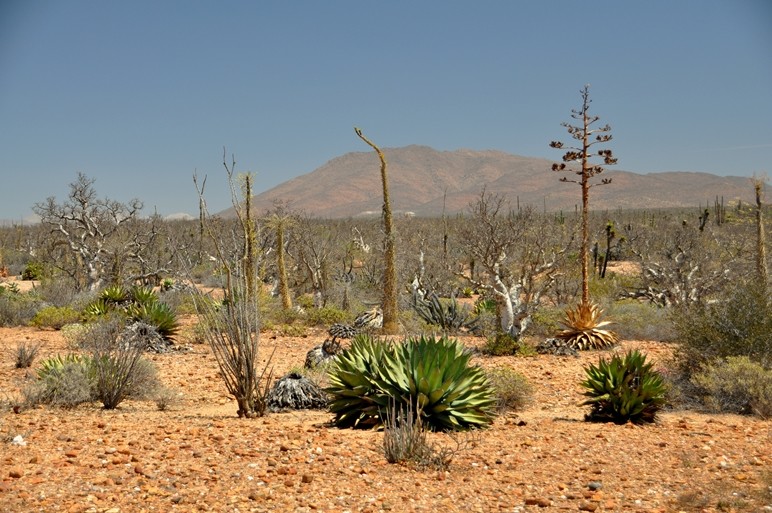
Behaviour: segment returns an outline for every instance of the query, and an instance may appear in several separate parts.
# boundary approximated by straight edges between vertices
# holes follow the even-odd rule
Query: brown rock
[[[9,477],[16,479],[21,478],[24,474],[24,470],[19,467],[13,467],[9,469],[8,473]]]

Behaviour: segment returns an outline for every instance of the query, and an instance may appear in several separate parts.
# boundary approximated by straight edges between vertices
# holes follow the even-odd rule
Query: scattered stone
[[[594,491],[599,490],[603,487],[602,483],[598,481],[592,481],[587,484],[589,489]]]
[[[597,503],[591,502],[584,502],[579,505],[579,510],[582,511],[586,511],[593,512],[597,510],[599,506]]]
[[[9,470],[8,474],[10,478],[12,478],[17,479],[23,477],[24,473],[22,469],[18,467],[14,467],[10,469]]]
[[[23,435],[17,435],[12,439],[11,443],[12,445],[21,446],[25,446],[28,444],[27,443],[22,436]]]
[[[303,474],[301,478],[301,482],[307,484],[311,483],[313,480],[313,476],[309,474]]]
[[[548,338],[536,345],[535,349],[538,354],[550,354],[562,356],[573,356],[578,357],[578,351],[572,347],[564,340],[556,338]]]

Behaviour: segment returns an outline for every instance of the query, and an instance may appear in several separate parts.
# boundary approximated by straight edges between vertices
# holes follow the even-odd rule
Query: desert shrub
[[[478,367],[469,365],[470,355],[459,342],[443,337],[439,339],[432,337],[411,338],[400,344],[394,344],[359,334],[352,342],[350,348],[342,352],[329,371],[330,386],[326,390],[332,397],[330,409],[335,415],[334,423],[341,428],[382,426],[388,409],[392,404],[403,413],[408,410],[421,417],[422,424],[432,431],[461,430],[485,426],[492,421],[494,401],[493,392],[483,371]]]
[[[27,263],[24,269],[21,274],[22,280],[40,280],[44,278],[45,274],[45,267],[43,263],[33,261]]]
[[[477,441],[474,434],[464,433],[464,438],[458,438],[458,433],[452,433],[448,435],[453,444],[446,444],[442,446],[429,440],[429,435],[423,424],[421,416],[415,415],[410,406],[405,410],[400,410],[393,404],[388,410],[384,420],[384,429],[382,449],[387,462],[414,466],[420,469],[430,468],[436,470],[447,470],[456,454],[475,445]]]
[[[285,324],[275,325],[270,328],[276,335],[284,337],[305,337],[307,334],[307,330],[306,326],[296,323],[291,324]]]
[[[496,401],[496,408],[499,412],[519,410],[523,408],[532,400],[533,394],[533,388],[526,377],[510,368],[506,367],[499,367],[486,370],[486,374],[489,382],[493,390]]]
[[[30,322],[31,325],[40,328],[45,328],[60,329],[65,325],[77,322],[81,316],[79,312],[73,308],[68,306],[61,307],[53,306],[47,306],[40,309],[34,316]]]
[[[32,364],[37,356],[38,353],[43,344],[42,342],[21,342],[17,344],[15,354],[15,368],[29,368]]]
[[[93,385],[94,397],[102,403],[105,409],[114,409],[127,398],[145,399],[151,397],[159,385],[155,365],[141,357],[145,348],[139,344],[132,344],[123,339],[122,333],[124,326],[120,320],[109,320],[94,324],[89,327],[88,337],[90,341],[87,346],[91,356],[90,360],[94,378]]]
[[[669,317],[670,313],[667,309],[659,307],[651,303],[633,300],[611,302],[606,311],[608,318],[613,321],[612,327],[620,339],[635,340],[649,340],[670,341],[675,337]]]
[[[17,292],[4,292],[4,287],[0,287],[0,326],[21,326],[28,325],[34,316],[40,306],[40,302],[29,294],[24,294]]]
[[[72,323],[64,325],[60,328],[60,332],[70,349],[80,348],[86,340],[88,332],[88,326],[80,323]]]
[[[718,360],[705,366],[698,372],[692,376],[692,383],[696,385],[703,404],[709,411],[747,414],[754,413],[765,418],[772,417],[772,371],[751,360],[746,355]]]
[[[33,402],[68,407],[98,399],[106,409],[114,409],[126,398],[143,399],[152,398],[159,385],[156,368],[151,362],[142,358],[143,348],[138,345],[128,344],[122,337],[123,324],[116,318],[86,325],[78,325],[72,344],[87,350],[85,355],[71,354],[53,357],[43,361],[38,372],[38,379],[28,391],[28,399]]]
[[[159,411],[166,411],[176,406],[179,402],[179,393],[173,389],[160,385],[153,395],[153,399]]]
[[[591,412],[586,416],[587,420],[622,424],[628,422],[638,423],[654,421],[656,414],[665,403],[666,385],[661,375],[653,369],[653,365],[646,362],[646,356],[634,349],[623,356],[613,355],[609,361],[601,357],[597,366],[592,364],[584,368],[587,378],[581,384],[586,390],[584,395],[588,397],[582,404],[591,406]]]
[[[93,392],[93,371],[90,358],[72,354],[52,357],[42,361],[38,372],[38,379],[22,390],[26,403],[31,405],[44,404],[66,408],[71,408],[94,399]]]
[[[733,356],[744,356],[768,369],[772,366],[772,297],[764,288],[753,284],[738,284],[728,291],[724,300],[703,306],[698,305],[680,308],[675,311],[672,320],[677,340],[680,344],[677,355],[681,370],[688,374],[713,361]]]
[[[202,295],[196,304],[203,325],[203,334],[215,357],[222,378],[229,393],[235,397],[238,405],[237,415],[241,418],[252,418],[265,415],[267,407],[266,398],[270,388],[272,373],[271,356],[263,367],[259,369],[260,335],[261,316],[257,298],[247,296],[248,285],[242,274],[230,282],[230,287],[226,292],[229,300],[221,306]]]
[[[162,295],[163,303],[167,304],[171,309],[181,315],[188,314],[195,314],[196,312],[194,293],[193,289],[183,288],[172,288],[172,289],[164,291]]]
[[[87,296],[87,294],[78,291],[70,281],[53,277],[42,280],[35,290],[39,298],[46,303],[54,306],[61,307],[68,306],[77,309],[82,309]]]
[[[541,307],[533,313],[531,318],[532,322],[532,335],[540,337],[552,337],[563,328],[563,322],[565,314],[565,309],[561,307]]]
[[[332,324],[344,322],[350,316],[345,312],[335,307],[331,307],[316,308],[309,308],[306,313],[307,317],[307,323],[312,326],[331,326]]]
[[[508,333],[503,333],[499,332],[486,338],[485,344],[480,349],[482,353],[491,356],[509,356],[518,354],[525,356],[536,354],[533,348],[523,341],[519,340]]]

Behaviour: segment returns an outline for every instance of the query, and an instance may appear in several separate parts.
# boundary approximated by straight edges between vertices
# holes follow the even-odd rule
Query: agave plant
[[[134,286],[130,290],[128,294],[133,304],[141,306],[157,303],[159,300],[158,296],[151,287]]]
[[[120,286],[110,286],[103,290],[98,297],[86,306],[84,312],[87,317],[98,317],[107,315],[115,312],[134,321],[141,321],[153,326],[160,335],[166,340],[171,340],[175,335],[178,329],[178,322],[176,312],[167,304],[160,301],[157,294],[149,287],[135,286],[128,290]]]
[[[116,306],[122,306],[132,300],[131,299],[130,293],[123,287],[119,285],[113,285],[106,288],[100,293],[99,298],[109,305]]]
[[[135,321],[141,321],[154,327],[159,334],[166,340],[172,339],[177,333],[179,326],[176,313],[168,304],[159,301],[141,305],[133,305],[129,311],[129,316]]]
[[[557,337],[565,341],[568,346],[579,350],[590,349],[602,349],[610,347],[618,342],[617,336],[612,330],[602,329],[609,325],[611,321],[601,321],[603,311],[597,304],[581,302],[575,309],[569,308],[566,312],[566,317],[563,323],[566,328],[558,333]]]
[[[621,425],[629,421],[634,423],[653,422],[656,414],[665,402],[666,386],[661,375],[653,369],[651,363],[646,363],[646,356],[636,350],[627,353],[623,358],[615,354],[610,360],[600,359],[597,366],[591,364],[585,368],[587,379],[580,384],[586,389],[584,395],[588,397],[581,405],[591,405],[592,409],[586,418],[595,421],[612,421]]]
[[[325,390],[332,396],[330,408],[335,415],[334,423],[340,427],[381,427],[390,407],[395,407],[403,412],[412,411],[428,429],[437,431],[460,430],[485,426],[491,422],[495,403],[494,395],[485,375],[480,368],[469,365],[470,356],[457,341],[443,337],[439,339],[422,337],[395,344],[361,335],[353,340],[350,348],[339,355],[337,363],[329,370],[330,386]]]
[[[434,291],[430,291],[424,297],[420,297],[418,293],[414,293],[411,305],[420,317],[429,324],[438,326],[445,332],[455,332],[462,328],[473,330],[478,322],[477,318],[471,316],[468,308],[460,307],[455,297],[451,297],[449,301],[442,301]]]

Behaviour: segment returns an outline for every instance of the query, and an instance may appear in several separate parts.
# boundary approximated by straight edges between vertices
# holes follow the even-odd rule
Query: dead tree
[[[76,278],[79,273],[72,266],[83,270],[86,290],[95,290],[101,287],[105,279],[107,269],[106,263],[111,260],[114,250],[110,248],[110,242],[119,235],[121,228],[137,217],[143,205],[138,199],[133,199],[127,204],[108,199],[99,198],[93,185],[95,180],[80,172],[75,182],[71,183],[67,201],[59,205],[53,196],[33,207],[34,212],[40,216],[42,224],[51,227],[51,233],[54,238],[53,244],[64,244],[75,258],[70,261],[70,269],[63,269]]]

